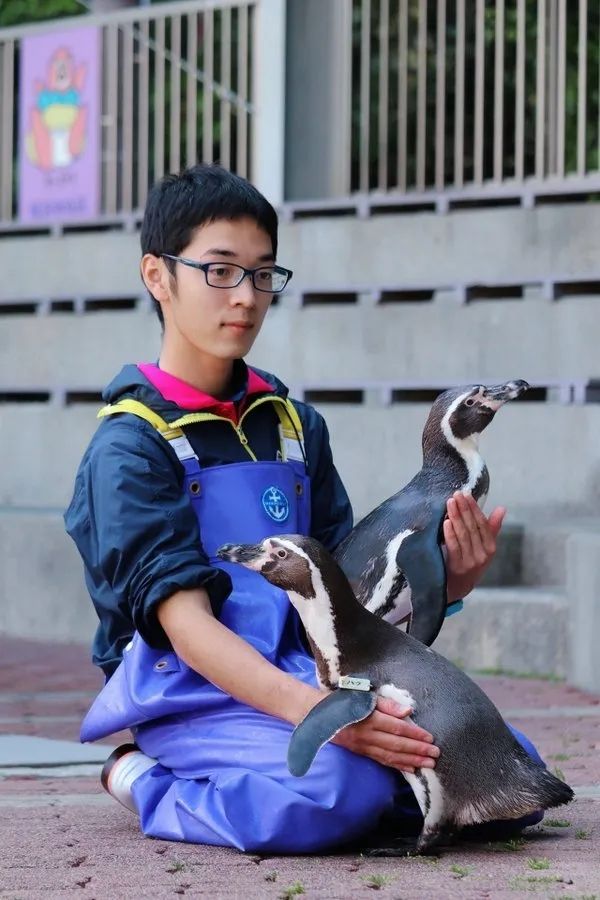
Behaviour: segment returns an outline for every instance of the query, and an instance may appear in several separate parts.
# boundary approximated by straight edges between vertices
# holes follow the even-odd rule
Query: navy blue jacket
[[[216,616],[232,588],[228,575],[210,564],[202,548],[196,516],[183,489],[183,469],[171,447],[148,422],[132,414],[120,414],[102,420],[85,453],[77,473],[72,501],[65,513],[65,524],[83,559],[86,583],[100,621],[93,646],[93,660],[109,677],[120,662],[124,647],[136,629],[153,649],[171,648],[155,612],[159,603],[181,589],[203,587],[208,594]],[[332,551],[353,527],[349,499],[333,463],[327,428],[322,417],[311,406],[293,401],[302,422],[309,475],[311,479],[312,535]],[[186,434],[203,467],[249,461],[249,456],[228,421],[208,421],[184,427]],[[166,400],[135,365],[127,365],[102,394],[107,404],[128,397],[141,401],[169,422],[191,411]],[[274,460],[279,447],[278,420],[272,404],[262,404],[248,413],[243,425],[250,447],[259,460]],[[247,400],[248,369],[241,360],[235,364],[231,402],[239,409]],[[287,397],[287,388],[271,374],[254,370],[280,396]]]

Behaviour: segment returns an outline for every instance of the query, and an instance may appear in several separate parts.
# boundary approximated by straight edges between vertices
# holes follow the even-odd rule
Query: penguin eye
[[[282,548],[279,548],[276,553],[277,557],[281,559],[285,559],[288,555],[286,550]]]
[[[465,405],[470,407],[474,405],[475,403],[476,402],[474,397],[470,397],[465,400]]]

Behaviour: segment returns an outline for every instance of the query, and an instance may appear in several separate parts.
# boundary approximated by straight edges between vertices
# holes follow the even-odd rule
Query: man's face
[[[273,294],[254,289],[251,277],[247,275],[237,287],[221,288],[208,285],[203,271],[176,262],[174,277],[168,277],[167,295],[161,302],[165,323],[165,336],[167,340],[185,344],[202,354],[225,360],[234,360],[245,356],[251,348],[259,332]],[[202,263],[236,264],[249,269],[272,265],[274,261],[271,238],[251,217],[235,220],[220,220],[199,227],[190,242],[178,256]]]

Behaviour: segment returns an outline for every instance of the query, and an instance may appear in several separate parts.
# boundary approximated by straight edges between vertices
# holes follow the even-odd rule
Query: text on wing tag
[[[371,683],[369,679],[350,676],[341,676],[338,681],[338,687],[345,689],[365,691],[371,691]]]

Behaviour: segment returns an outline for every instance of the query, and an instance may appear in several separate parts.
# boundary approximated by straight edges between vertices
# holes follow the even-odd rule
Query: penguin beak
[[[258,554],[262,551],[262,545],[243,545],[225,544],[217,550],[216,554],[218,558],[226,561],[242,563],[249,562],[255,559]]]
[[[525,392],[529,388],[529,384],[523,380],[517,380],[508,382],[504,384],[487,387],[482,390],[481,395],[481,404],[496,412],[505,403],[510,400],[515,399]]]
[[[224,561],[239,563],[247,568],[260,572],[265,563],[270,560],[269,552],[262,544],[241,544],[243,545],[226,544],[219,548],[216,554],[218,558]]]

